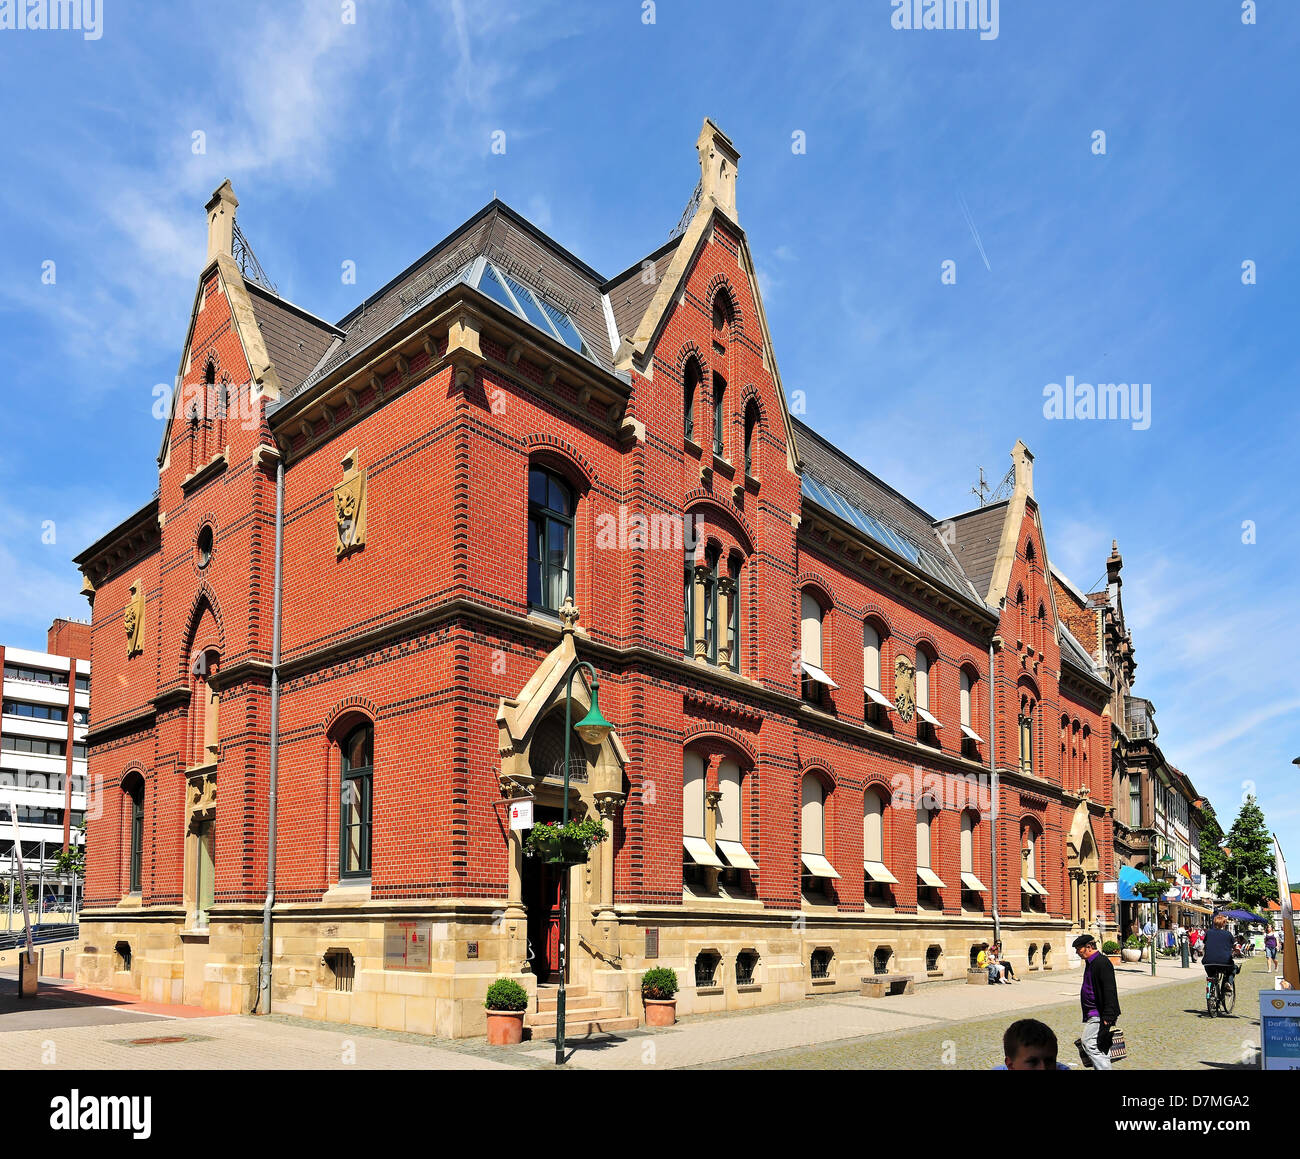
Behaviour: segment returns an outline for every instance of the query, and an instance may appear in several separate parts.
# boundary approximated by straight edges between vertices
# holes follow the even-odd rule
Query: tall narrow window
[[[1018,719],[1020,740],[1019,749],[1021,772],[1033,774],[1034,768],[1034,702],[1026,697],[1021,700],[1021,711]]]
[[[728,574],[730,581],[728,639],[728,653],[730,668],[736,672],[740,672],[740,649],[741,645],[740,612],[741,593],[740,582],[740,562],[733,558],[728,564]]]
[[[528,596],[530,605],[554,612],[558,611],[566,597],[573,597],[574,511],[573,492],[567,484],[553,475],[540,469],[529,471],[529,563]]]
[[[927,653],[922,649],[918,649],[916,654],[915,675],[915,700],[917,709],[929,709],[929,683],[930,659]]]
[[[758,405],[752,397],[746,407],[744,426],[744,468],[746,475],[753,476],[754,472],[754,441],[758,429],[759,415]]]
[[[142,890],[142,863],[144,820],[144,781],[139,775],[134,775],[125,789],[131,803],[129,861],[129,892],[139,894]]]
[[[863,630],[864,692],[864,714],[867,721],[876,726],[884,724],[890,705],[881,688],[881,636],[879,630],[870,623],[866,623]]]
[[[694,554],[696,546],[692,545],[686,548],[684,558],[684,650],[687,657],[693,657],[695,641],[695,594],[696,590]]]
[[[683,844],[684,848],[683,883],[693,890],[712,890],[716,885],[716,873],[711,876],[709,871],[724,868],[707,838],[706,819],[706,775],[704,761],[700,754],[687,751],[684,755],[683,772]]]
[[[725,378],[719,373],[715,371],[713,375],[713,446],[714,454],[720,457],[724,457],[725,405],[725,396],[727,385]]]
[[[699,387],[702,381],[702,375],[698,362],[692,357],[686,365],[684,380],[684,416],[685,438],[695,440],[695,405]]]
[[[801,690],[804,698],[815,703],[823,703],[823,689],[838,687],[823,670],[823,648],[822,644],[823,616],[822,606],[811,592],[804,591],[801,595]]]
[[[704,599],[706,652],[709,663],[717,663],[718,628],[717,620],[718,567],[719,557],[717,549],[713,549],[707,554],[708,567],[702,594]]]
[[[863,829],[864,851],[864,881],[865,893],[868,900],[875,898],[888,902],[892,897],[887,887],[898,882],[886,865],[884,837],[884,801],[877,790],[869,789],[864,792],[864,816]]]
[[[960,677],[960,723],[967,728],[972,728],[971,679],[966,671],[962,670]]]
[[[195,924],[197,928],[206,928],[209,923],[209,915],[214,899],[214,885],[215,863],[214,826],[212,820],[204,820],[195,826],[196,843],[195,878],[195,895],[196,905]]]
[[[809,774],[803,778],[801,809],[801,858],[806,888],[818,890],[823,882],[839,876],[825,856],[825,788],[817,775]]]
[[[342,745],[340,827],[340,877],[368,877],[371,867],[373,796],[373,728],[368,722],[355,728],[345,739]]]
[[[740,767],[734,760],[728,758],[721,761],[718,772],[718,779],[720,794],[717,816],[716,845],[718,854],[736,871],[756,871],[758,866],[743,845],[743,806],[742,787],[743,779]],[[738,874],[731,873],[728,880],[734,880]]]

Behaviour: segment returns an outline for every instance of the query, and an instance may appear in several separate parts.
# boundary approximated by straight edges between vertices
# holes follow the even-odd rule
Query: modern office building
[[[0,662],[3,666],[3,711],[0,715],[0,872],[6,880],[5,908],[21,909],[20,895],[7,884],[16,880],[20,850],[29,886],[40,891],[40,912],[52,909],[69,910],[73,899],[72,878],[55,874],[55,860],[66,845],[83,840],[79,828],[87,809],[86,742],[90,695],[90,629],[87,623],[57,619],[48,631],[45,653],[0,645]],[[16,815],[19,835],[15,838],[11,814]]]

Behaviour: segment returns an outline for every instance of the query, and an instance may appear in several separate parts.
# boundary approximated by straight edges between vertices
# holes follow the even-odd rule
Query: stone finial
[[[1018,492],[1033,498],[1033,467],[1034,457],[1032,453],[1023,441],[1018,439],[1011,453],[1015,474],[1015,488]]]
[[[697,149],[701,170],[701,203],[711,200],[733,221],[737,221],[735,186],[740,155],[731,142],[716,124],[709,118],[705,118],[697,143]]]
[[[580,613],[571,596],[566,596],[562,605],[558,611],[558,615],[563,624],[562,632],[566,634],[573,633],[580,617]]]
[[[206,262],[210,263],[218,254],[233,255],[235,211],[239,203],[228,178],[214,192],[205,207],[208,227],[207,250]]]

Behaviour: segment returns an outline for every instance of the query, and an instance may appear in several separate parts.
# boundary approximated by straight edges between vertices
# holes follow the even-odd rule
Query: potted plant
[[[657,967],[646,971],[642,978],[641,985],[646,1025],[659,1027],[670,1026],[675,1023],[675,995],[679,986],[677,975],[674,969],[667,967]]]
[[[1135,963],[1141,961],[1143,948],[1143,940],[1139,935],[1131,934],[1126,938],[1122,952],[1122,958],[1124,962]]]
[[[1102,951],[1109,959],[1114,964],[1120,964],[1120,944],[1113,940],[1106,940],[1102,946]]]
[[[531,856],[539,856],[549,863],[564,865],[582,864],[587,862],[590,849],[608,838],[608,832],[602,821],[595,817],[589,816],[581,820],[570,820],[566,825],[559,822],[540,822],[532,827],[525,842],[525,853]]]
[[[519,983],[509,978],[499,978],[488,987],[484,1005],[487,1010],[487,1041],[489,1045],[515,1045],[522,1042],[523,1020],[528,1002],[527,992]]]

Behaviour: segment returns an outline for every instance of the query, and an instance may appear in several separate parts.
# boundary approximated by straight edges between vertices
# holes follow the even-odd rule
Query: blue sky
[[[959,31],[894,31],[890,3],[659,3],[650,22],[642,1],[410,4],[357,0],[352,24],[338,0],[196,5],[105,0],[102,35],[0,30],[0,149],[0,386],[6,398],[0,469],[0,640],[40,648],[51,617],[88,615],[70,558],[151,496],[160,434],[151,392],[174,377],[204,247],[203,201],[224,177],[234,181],[241,225],[283,295],[335,320],[497,194],[597,269],[614,274],[666,240],[697,179],[694,142],[704,115],[713,116],[741,150],[737,207],[755,254],[784,383],[807,396],[805,420],[938,517],[969,508],[979,466],[996,482],[1018,436],[1033,449],[1050,556],[1081,588],[1095,590],[1113,537],[1126,558],[1124,597],[1139,664],[1136,692],[1156,702],[1163,749],[1230,822],[1251,785],[1300,873],[1300,686],[1297,619],[1297,234],[1300,7],[1291,0],[1259,0],[1257,26],[1242,25],[1239,0],[1055,3],[1002,0],[997,39]],[[1074,379],[1151,383],[1151,424],[1043,418],[1043,386]],[[1257,262],[1257,285],[1241,284],[1244,260]],[[956,285],[940,284],[943,261],[956,261]],[[356,285],[342,283],[343,262],[356,262]],[[494,131],[506,132],[504,155],[491,152]]]

